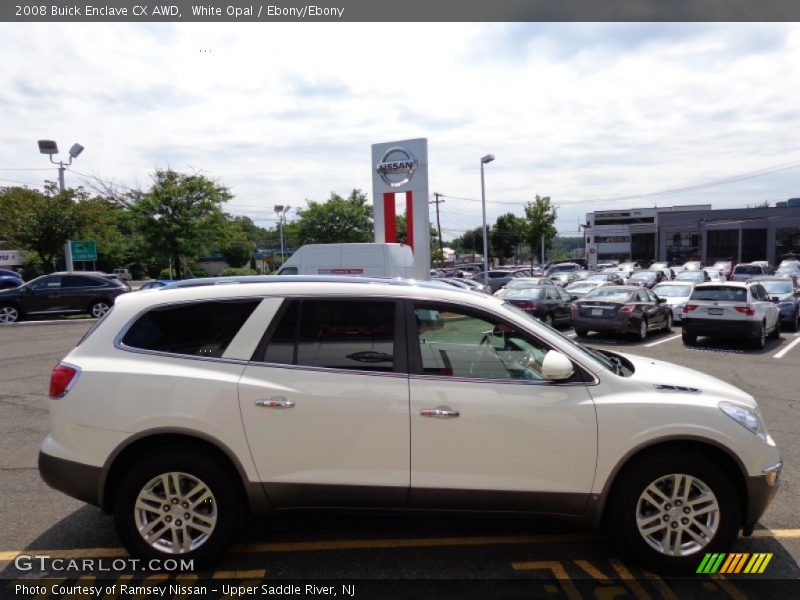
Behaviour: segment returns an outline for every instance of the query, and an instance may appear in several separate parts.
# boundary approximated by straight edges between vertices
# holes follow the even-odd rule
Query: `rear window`
[[[183,355],[209,357],[221,357],[225,350],[259,303],[260,299],[238,301],[211,301],[155,308],[141,316],[137,320],[124,335],[121,343],[132,348]]]
[[[626,302],[631,293],[625,290],[619,290],[598,288],[588,293],[583,298],[587,300],[600,300],[614,302]]]
[[[755,274],[762,274],[763,272],[762,268],[758,266],[754,265],[738,265],[734,270],[734,274],[746,274],[750,275]]]
[[[691,300],[708,301],[722,301],[747,302],[747,291],[745,288],[728,286],[706,286],[708,287],[696,288],[691,295]]]
[[[541,298],[543,290],[542,288],[523,288],[519,289],[511,288],[513,289],[508,289],[504,292],[503,297],[512,299],[516,298],[535,299]]]
[[[660,297],[688,297],[692,288],[691,285],[678,285],[668,284],[670,285],[657,286],[652,290]]]

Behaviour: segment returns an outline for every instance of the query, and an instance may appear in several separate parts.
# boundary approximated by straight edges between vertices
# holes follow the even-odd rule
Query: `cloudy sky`
[[[492,152],[498,159],[486,168],[489,221],[506,212],[522,213],[521,205],[536,194],[549,195],[559,208],[559,231],[574,233],[588,210],[708,202],[718,209],[800,196],[800,26],[789,24],[180,24],[6,24],[0,25],[0,108],[3,142],[0,146],[0,185],[38,184],[57,175],[35,146],[38,138],[56,139],[63,153],[76,140],[87,148],[67,174],[67,185],[80,185],[87,174],[132,187],[147,187],[152,170],[164,166],[211,175],[233,190],[230,212],[249,215],[264,227],[274,225],[273,204],[305,205],[305,199],[324,200],[331,191],[371,190],[370,144],[424,136],[429,140],[430,190],[450,196],[441,208],[445,239],[480,224],[479,156]],[[733,178],[738,180],[714,186],[692,186]],[[692,189],[657,195],[648,194],[688,187]]]

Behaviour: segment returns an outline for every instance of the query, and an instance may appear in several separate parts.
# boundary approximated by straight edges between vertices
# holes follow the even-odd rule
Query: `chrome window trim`
[[[581,382],[565,382],[545,380],[540,380],[492,379],[452,376],[417,374],[413,374],[409,375],[410,379],[431,380],[446,382],[477,383],[484,383],[508,385],[523,385],[536,387],[541,386],[551,387],[556,386],[584,386],[597,385],[601,382],[591,372],[587,371],[593,376],[593,381]]]
[[[342,374],[390,377],[408,379],[410,374],[406,372],[401,373],[390,371],[367,371],[351,369],[327,367],[321,367],[302,365],[291,365],[280,363],[274,363],[250,360],[252,361],[245,361],[248,366],[253,366],[306,371],[323,372]]]

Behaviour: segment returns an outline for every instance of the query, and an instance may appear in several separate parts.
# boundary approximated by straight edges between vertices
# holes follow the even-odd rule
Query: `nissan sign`
[[[407,184],[412,178],[418,167],[418,162],[411,152],[404,148],[399,146],[395,146],[388,149],[383,155],[375,167],[376,171],[384,182],[393,188],[401,187]]]

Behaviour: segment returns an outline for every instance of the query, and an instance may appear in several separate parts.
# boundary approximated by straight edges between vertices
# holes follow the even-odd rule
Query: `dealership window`
[[[227,347],[261,300],[259,299],[240,301],[208,301],[154,308],[138,318],[121,340],[124,345],[133,348],[184,355],[207,357],[221,357]]]
[[[777,262],[790,258],[800,258],[800,227],[785,227],[776,229],[776,241],[775,254]]]
[[[631,256],[633,260],[637,260],[647,262],[653,259],[656,255],[655,240],[655,233],[638,233],[631,236]]]
[[[726,230],[708,230],[706,234],[707,254],[707,261],[710,265],[717,261],[730,260],[737,262],[739,254],[739,229],[728,229]]]
[[[744,229],[742,232],[742,247],[741,262],[750,262],[758,260],[767,260],[767,229],[763,228],[761,229]]]
[[[666,259],[671,263],[676,264],[680,264],[689,260],[700,260],[700,250],[699,246],[700,240],[700,235],[696,232],[689,231],[687,232],[676,232],[667,234],[666,253]]]
[[[390,372],[394,370],[394,343],[395,301],[383,301],[331,300],[296,300],[290,302],[281,315],[265,346],[261,360],[268,363],[353,370]]]
[[[627,243],[631,241],[631,237],[622,235],[613,236],[609,235],[609,236],[595,236],[596,243]]]

